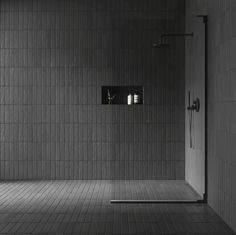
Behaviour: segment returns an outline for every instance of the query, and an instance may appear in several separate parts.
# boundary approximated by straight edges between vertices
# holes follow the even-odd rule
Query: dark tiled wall
[[[235,185],[236,173],[236,98],[235,94],[236,88],[236,0],[220,0],[222,1],[208,0],[201,1],[195,0],[191,0],[189,7],[194,9],[194,15],[203,14],[207,11],[209,20],[208,45],[209,56],[208,65],[209,74],[208,75],[208,162],[208,203],[236,232],[236,183]]]
[[[170,179],[184,179],[184,47],[183,40],[178,41],[172,40],[172,49],[153,49],[151,45],[163,31],[177,32],[184,31],[184,1],[158,0],[134,0],[24,0],[0,1],[0,100],[0,179]],[[101,89],[102,85],[143,85],[145,95],[144,105],[130,107],[125,105],[109,106],[101,105]]]
[[[209,108],[209,134],[208,138],[209,142],[209,203],[232,228],[236,231],[236,186],[235,184],[236,174],[236,101],[235,90],[236,92],[236,5],[236,1],[234,0],[215,2],[211,0],[208,3],[208,8],[210,24],[209,33],[209,100],[208,104]]]

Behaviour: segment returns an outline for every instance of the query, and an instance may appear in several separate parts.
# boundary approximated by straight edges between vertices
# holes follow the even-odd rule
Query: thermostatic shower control
[[[200,110],[200,99],[199,98],[195,98],[197,99],[193,100],[193,104],[190,106],[189,104],[189,107],[187,109],[191,111],[194,111],[199,112]]]

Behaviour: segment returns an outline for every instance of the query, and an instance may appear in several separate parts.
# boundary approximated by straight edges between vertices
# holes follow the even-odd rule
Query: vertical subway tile
[[[1,4],[0,67],[0,115],[1,131],[0,146],[4,146],[4,159],[8,160],[6,165],[1,159],[1,179],[111,179],[155,179],[173,177],[173,166],[169,172],[165,172],[156,162],[157,169],[155,174],[153,167],[157,159],[168,160],[169,152],[161,151],[169,140],[173,144],[179,141],[183,142],[184,138],[176,134],[182,126],[184,115],[172,120],[171,111],[167,106],[181,107],[185,104],[176,102],[185,94],[176,95],[176,99],[168,99],[168,87],[173,86],[173,94],[182,89],[168,78],[161,59],[165,52],[158,53],[151,49],[146,49],[156,32],[156,28],[150,26],[144,18],[149,17],[149,10],[158,9],[159,4],[153,0],[149,5],[139,1],[128,4],[118,3],[114,0],[110,3],[98,4],[93,0],[88,3],[73,0],[57,2],[53,1],[36,1],[31,0],[10,5],[5,1]],[[101,106],[101,85],[124,85],[143,85],[145,89],[144,105],[135,107],[121,106]],[[173,160],[178,164],[184,150],[173,153]],[[128,18],[138,17],[139,27]],[[178,67],[184,66],[183,60],[175,59]],[[180,6],[176,10],[176,15],[182,14]],[[116,13],[115,21],[111,13],[108,9]],[[233,65],[233,54],[228,57]],[[11,156],[15,161],[13,166],[10,160]],[[182,175],[178,175],[175,179],[183,179]],[[139,36],[140,40],[130,40]],[[179,148],[184,148],[184,144],[180,144]],[[73,4],[79,11],[74,11]],[[178,29],[183,25],[176,25]],[[130,31],[124,35],[123,31]],[[164,24],[159,26],[164,29]],[[167,129],[168,135],[164,134]],[[184,86],[183,81],[179,82]],[[234,28],[232,23],[232,33]],[[158,172],[162,170],[163,174]]]

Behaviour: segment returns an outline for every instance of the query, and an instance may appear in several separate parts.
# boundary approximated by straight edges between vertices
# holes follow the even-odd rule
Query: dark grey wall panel
[[[0,147],[1,151],[0,172],[1,179],[121,179],[184,179],[184,40],[171,40],[173,47],[168,50],[151,48],[152,42],[157,39],[162,32],[184,32],[184,1],[171,1],[161,0],[157,1],[95,0],[78,1],[72,0],[32,0],[20,1],[0,1],[0,8],[0,104]],[[118,106],[101,106],[101,87],[114,85],[144,86],[144,105],[130,107],[125,105]]]
[[[235,79],[236,57],[236,40],[234,28],[236,12],[236,0],[227,1],[225,0],[220,3],[208,1],[208,10],[210,17],[209,46],[209,54],[211,61],[209,64],[209,123],[209,134],[208,138],[209,144],[209,203],[232,228],[236,231],[236,200],[235,173],[236,169],[235,152],[235,115],[236,111],[235,100]]]

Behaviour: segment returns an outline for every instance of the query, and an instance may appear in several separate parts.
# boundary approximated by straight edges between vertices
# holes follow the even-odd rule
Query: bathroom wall
[[[209,131],[208,139],[209,143],[209,193],[209,203],[232,228],[236,231],[236,189],[235,185],[236,173],[236,132],[235,128],[236,124],[236,99],[235,95],[236,53],[236,0],[227,0],[218,2],[208,1],[209,23],[209,83],[209,117],[208,121]]]
[[[208,52],[209,56],[208,61],[208,150],[208,203],[225,221],[236,232],[236,189],[235,185],[236,173],[236,133],[235,129],[236,123],[236,98],[235,93],[236,81],[235,77],[236,73],[236,0],[224,0],[218,1],[212,0],[202,1],[192,0],[188,3],[191,8],[195,9],[194,14],[204,13],[206,8],[209,20],[208,27]],[[190,20],[188,17],[186,20]]]
[[[0,5],[0,167],[0,179],[145,179],[184,179],[184,40],[170,40],[172,47],[168,49],[152,49],[152,43],[164,32],[184,32],[184,1],[160,0],[38,0],[1,0]],[[144,87],[144,105],[137,106],[115,105],[101,105],[101,89],[102,85],[140,85]]]
[[[186,38],[186,51],[185,49],[186,57],[186,64],[185,68],[186,72],[185,93],[185,101],[186,105],[185,114],[185,180],[194,188],[197,193],[203,197],[205,192],[205,25],[202,17],[197,17],[197,15],[206,15],[206,6],[204,9],[204,1],[195,1],[186,1],[186,32],[195,34],[193,38]],[[189,103],[189,91],[190,93],[190,106],[197,97],[200,101],[200,108],[199,112],[186,110]]]

